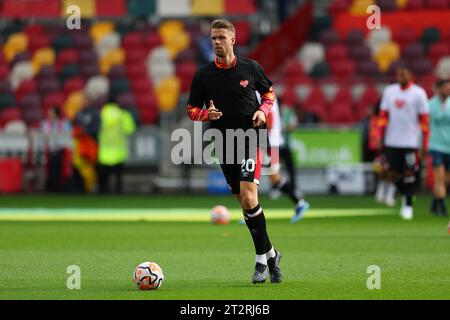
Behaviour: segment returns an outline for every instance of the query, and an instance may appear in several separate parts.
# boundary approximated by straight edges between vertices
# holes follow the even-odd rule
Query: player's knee
[[[241,203],[244,209],[249,210],[255,208],[258,204],[258,200],[256,195],[255,195],[251,192],[241,192]]]

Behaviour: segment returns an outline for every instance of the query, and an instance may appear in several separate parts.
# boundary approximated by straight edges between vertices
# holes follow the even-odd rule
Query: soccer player
[[[302,198],[297,197],[293,183],[287,180],[285,176],[281,175],[280,168],[280,157],[282,152],[290,152],[289,147],[285,145],[288,143],[282,133],[282,124],[278,100],[275,98],[273,106],[267,118],[267,128],[269,131],[269,138],[271,162],[269,167],[266,173],[269,177],[273,189],[280,191],[290,198],[294,204],[296,209],[294,214],[291,219],[291,223],[295,223],[302,219],[303,215],[309,209],[309,203]],[[288,124],[290,127],[294,127],[298,124],[295,120]],[[260,98],[257,92],[258,101]],[[290,158],[290,153],[286,155]],[[293,177],[293,171],[291,175]]]
[[[434,186],[433,190],[434,196],[431,207],[431,212],[436,215],[448,216],[448,212],[445,204],[446,186],[450,181],[450,97],[450,80],[438,80],[436,83],[436,95],[430,99],[429,103],[430,111],[430,129],[431,129],[429,145],[429,154],[432,158],[432,162],[434,179]]]
[[[380,122],[380,137],[383,137],[384,153],[388,164],[387,175],[390,181],[395,183],[402,196],[402,204],[400,214],[403,219],[410,220],[413,218],[413,196],[415,192],[416,182],[416,174],[419,167],[419,149],[421,144],[421,149],[422,159],[426,152],[427,148],[429,129],[429,110],[427,96],[423,88],[413,83],[411,71],[405,66],[399,66],[396,71],[397,83],[387,86],[384,91],[381,103]]]
[[[188,104],[188,116],[195,121],[210,121],[211,128],[217,129],[222,133],[223,141],[222,145],[215,143],[215,153],[225,155],[229,152],[236,155],[236,150],[244,147],[246,156],[231,163],[221,161],[221,168],[232,193],[236,196],[243,210],[244,218],[252,237],[256,253],[256,261],[254,273],[252,279],[253,283],[264,283],[269,274],[272,283],[280,283],[283,277],[279,266],[281,255],[272,245],[266,229],[266,222],[263,211],[258,200],[258,187],[262,163],[261,154],[258,150],[258,145],[247,141],[242,145],[234,145],[234,150],[228,149],[226,134],[227,129],[242,130],[259,130],[265,125],[275,97],[271,82],[267,77],[258,63],[245,57],[235,56],[233,49],[235,42],[235,29],[232,23],[226,20],[217,19],[211,23],[211,38],[216,60],[200,68],[195,74],[192,82]],[[258,103],[255,90],[261,94],[262,104]],[[203,109],[203,105],[207,105],[208,109]]]

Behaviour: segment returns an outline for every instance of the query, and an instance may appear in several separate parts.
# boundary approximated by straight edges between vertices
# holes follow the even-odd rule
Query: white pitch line
[[[210,221],[210,210],[203,208],[180,208],[176,209],[172,208],[124,209],[110,208],[112,209],[68,208],[2,208],[0,211],[0,221]],[[315,218],[365,216],[388,215],[394,214],[394,211],[390,209],[310,209],[305,214],[304,218]],[[284,219],[289,218],[294,214],[294,209],[268,209],[265,213],[267,219]],[[242,218],[242,212],[238,209],[230,209],[230,216],[232,220],[237,220]]]

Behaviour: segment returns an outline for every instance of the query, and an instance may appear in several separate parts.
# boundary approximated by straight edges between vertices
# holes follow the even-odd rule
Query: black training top
[[[196,73],[192,82],[189,100],[188,104],[193,107],[197,107],[201,108],[205,105],[208,110],[211,100],[213,100],[215,107],[223,113],[222,118],[210,122],[212,128],[225,129],[234,129],[241,128],[245,130],[252,127],[252,118],[254,113],[259,109],[260,105],[257,99],[255,91],[256,89],[262,96],[270,90],[272,83],[264,73],[262,68],[256,61],[243,57],[236,57],[236,61],[235,65],[228,69],[223,68],[214,61],[200,68]]]

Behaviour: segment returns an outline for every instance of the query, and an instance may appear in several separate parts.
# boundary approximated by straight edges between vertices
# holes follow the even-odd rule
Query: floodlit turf
[[[247,227],[234,221],[228,226],[214,226],[207,222],[147,221],[136,222],[118,221],[114,222],[76,221],[0,221],[0,299],[252,299],[450,299],[450,237],[447,233],[448,219],[434,217],[428,214],[429,197],[418,197],[415,220],[408,222],[402,221],[397,214],[397,209],[388,209],[388,214],[369,216],[307,218],[294,225],[289,224],[289,218],[271,219],[271,209],[285,209],[291,206],[287,199],[274,200],[260,199],[269,220],[268,227],[272,241],[283,252],[282,269],[285,275],[283,284],[252,285],[250,281],[254,262],[253,247]],[[115,196],[105,197],[42,196],[0,196],[0,208],[81,208],[134,208],[209,208],[218,203],[237,209],[232,197]],[[148,260],[155,261],[164,269],[166,280],[161,288],[155,291],[139,291],[133,286],[132,275],[135,265]],[[374,209],[386,212],[386,207],[375,204],[370,197],[310,197],[312,209],[363,210]],[[81,269],[81,290],[67,290],[66,285],[67,275],[66,270],[69,265],[78,265]],[[381,290],[369,290],[366,285],[369,265],[378,265],[381,270]]]

